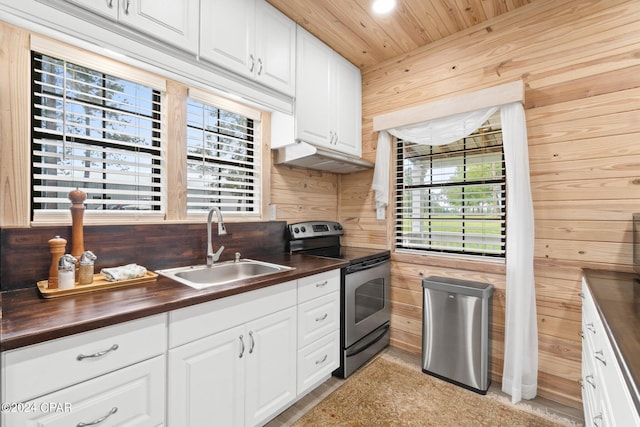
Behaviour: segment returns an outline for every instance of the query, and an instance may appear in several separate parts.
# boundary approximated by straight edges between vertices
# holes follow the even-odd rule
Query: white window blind
[[[499,257],[505,257],[505,171],[499,111],[488,119],[482,127],[467,137],[447,145],[436,146],[415,144],[402,141],[398,141],[396,216],[396,248],[411,250]]]
[[[257,119],[246,114],[231,111],[190,96],[188,100],[187,135],[187,212],[194,213],[207,211],[215,205],[225,212],[241,215],[260,215],[260,161],[261,155],[259,137],[257,133]]]
[[[70,190],[78,188],[87,193],[86,207],[88,211],[136,211],[159,214],[164,210],[163,197],[162,157],[161,94],[160,90],[53,57],[33,52],[33,142],[32,151],[34,219],[56,211],[68,211],[70,204],[67,196]]]

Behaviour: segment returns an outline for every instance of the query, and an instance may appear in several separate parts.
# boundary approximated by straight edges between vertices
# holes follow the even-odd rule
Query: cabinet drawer
[[[339,292],[334,292],[298,305],[298,347],[301,348],[312,343],[316,340],[333,331],[338,330],[340,325],[339,310]]]
[[[323,381],[336,369],[340,366],[339,357],[339,331],[335,331],[312,344],[298,351],[297,382],[297,394],[299,397],[309,391]]]
[[[340,290],[340,269],[330,271],[302,278],[298,280],[298,303],[304,302],[332,292]]]
[[[75,426],[81,423],[104,426],[123,426],[150,427],[164,424],[165,356],[158,356],[151,359],[53,393],[25,403],[23,408],[29,408],[27,412],[6,412],[2,414],[2,425],[32,427],[60,427]],[[100,418],[104,421],[97,423]]]
[[[164,353],[166,349],[166,315],[162,314],[66,337],[2,353],[2,391],[3,401],[10,402],[24,401],[77,383]]]
[[[601,377],[606,394],[603,396],[610,410],[611,418],[616,421],[616,425],[640,425],[640,418],[637,413],[629,390],[625,382],[620,366],[617,361],[610,343],[607,341],[602,344],[600,348],[596,348],[594,356],[596,359],[595,364],[601,373]]]

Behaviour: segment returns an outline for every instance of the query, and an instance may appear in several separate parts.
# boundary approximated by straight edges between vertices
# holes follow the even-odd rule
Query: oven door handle
[[[377,332],[378,336],[377,336],[372,340],[367,340],[359,345],[355,345],[347,351],[346,357],[350,357],[355,356],[373,345],[374,344],[382,339],[390,328],[390,324],[386,324],[381,328]]]
[[[345,273],[347,274],[376,267],[376,266],[381,265],[390,261],[390,259],[386,257],[382,258],[378,258],[373,260],[366,261],[358,264],[347,266]]]

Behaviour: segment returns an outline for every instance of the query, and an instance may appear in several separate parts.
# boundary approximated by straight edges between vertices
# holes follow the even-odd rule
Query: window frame
[[[394,251],[399,254],[412,254],[421,256],[425,255],[464,259],[478,261],[504,262],[506,255],[506,185],[506,171],[504,153],[504,141],[502,141],[502,128],[500,124],[500,138],[502,142],[498,145],[488,150],[490,152],[500,152],[501,162],[501,180],[478,180],[460,185],[460,183],[452,183],[441,185],[434,184],[432,177],[432,185],[414,185],[412,189],[425,189],[451,186],[462,187],[487,184],[494,185],[501,185],[500,198],[503,202],[500,207],[502,219],[500,223],[501,232],[500,236],[501,248],[500,253],[473,253],[472,251],[425,248],[425,249],[405,247],[399,244],[405,235],[400,231],[403,224],[400,215],[402,200],[402,187],[405,177],[399,173],[404,173],[403,156],[403,142],[398,140],[394,152],[394,173],[392,177],[394,185],[393,212],[393,220],[390,226],[390,237]],[[465,149],[457,151],[461,154],[455,158],[462,158],[462,164],[466,166],[466,157],[473,154],[474,149]],[[465,140],[477,136],[477,130],[470,135],[443,147],[462,143],[466,147]],[[424,216],[431,221],[436,219],[429,214]],[[464,232],[459,243],[464,245]],[[446,151],[443,153],[449,153],[455,151]],[[494,114],[499,116],[499,111]],[[466,219],[463,215],[462,222]]]
[[[255,173],[256,177],[254,184],[259,188],[254,192],[256,193],[255,206],[255,211],[251,212],[240,211],[236,212],[222,210],[225,217],[253,220],[262,218],[264,214],[264,200],[267,199],[265,192],[265,170],[265,157],[270,157],[264,153],[268,149],[263,142],[264,135],[263,124],[265,118],[265,114],[259,110],[223,97],[195,88],[188,88],[188,98],[200,103],[243,116],[253,121],[253,146],[256,170]],[[190,211],[187,205],[186,210],[187,218],[195,219],[204,217],[208,212],[196,211]],[[185,120],[185,132],[188,126],[188,120]],[[188,190],[185,189],[185,196],[188,200]],[[185,153],[185,166],[186,164],[186,157],[189,153]],[[185,147],[189,143],[185,142]]]
[[[164,138],[162,105],[163,93],[154,88],[43,53],[32,50],[32,134],[31,143],[32,187],[32,214],[34,219],[49,218],[67,210],[60,207],[48,209],[46,205],[71,204],[56,188],[60,186],[73,189],[75,183],[86,191],[88,197],[86,215],[122,214],[122,210],[113,213],[107,206],[116,203],[124,205],[129,200],[125,194],[135,190],[135,198],[127,204],[140,206],[141,196],[149,196],[151,209],[132,209],[141,215],[163,215],[166,206],[164,193],[166,161],[163,151]],[[73,87],[73,77],[70,90],[66,87],[69,80],[68,72],[75,76],[74,71],[81,77],[86,71],[93,77],[87,88],[82,81],[79,86],[82,90],[78,92]],[[48,177],[41,172],[48,169],[53,170],[71,171],[72,176],[66,178],[56,173],[50,178],[55,184],[50,190],[46,190]],[[139,186],[125,178],[128,167],[144,174],[131,174],[132,178],[141,177],[146,183]],[[67,129],[75,127],[76,120],[66,120],[76,116],[86,118],[78,124],[80,133],[76,132],[67,133]],[[51,158],[65,158],[70,149],[69,164],[46,162]],[[108,86],[110,81],[125,84],[114,91]],[[123,163],[108,154],[114,151],[125,157]],[[51,73],[55,85],[48,87],[49,82],[45,80],[45,73]],[[109,172],[121,177],[115,182],[109,183]],[[56,200],[49,202],[43,199],[43,195],[52,193]],[[109,194],[115,195],[117,199],[111,202],[104,197]],[[47,106],[53,100],[57,105],[53,110]],[[104,138],[112,131],[114,136],[110,141]],[[119,95],[124,96],[125,105],[119,102]],[[144,97],[133,95],[141,89]],[[92,194],[100,195],[99,199],[91,199]],[[115,94],[113,102],[107,92]],[[96,168],[95,163],[102,164],[102,169]],[[73,173],[83,171],[85,177]],[[144,143],[140,144],[135,140],[140,137]],[[35,203],[36,199],[41,199],[38,208]],[[52,129],[47,123],[57,124]],[[36,180],[41,191],[36,190]],[[127,132],[134,139],[128,140]],[[141,169],[137,169],[138,161]]]
[[[25,81],[31,82],[31,50],[80,65],[136,82],[150,85],[162,91],[162,123],[165,128],[162,153],[166,160],[162,170],[165,183],[163,190],[164,204],[164,213],[154,214],[131,211],[111,212],[93,216],[90,210],[85,211],[84,224],[111,225],[141,223],[159,224],[169,222],[200,222],[206,219],[206,213],[187,213],[186,200],[186,105],[188,96],[198,96],[209,101],[215,99],[219,106],[243,113],[249,113],[258,118],[259,123],[256,127],[256,144],[260,149],[260,195],[254,215],[236,215],[230,212],[225,214],[225,220],[238,222],[267,220],[270,197],[270,186],[272,159],[270,153],[270,124],[271,114],[255,103],[237,97],[180,77],[165,77],[166,72],[156,67],[150,67],[129,58],[98,49],[99,53],[89,52],[80,47],[30,33],[30,42],[24,50],[30,60],[21,62],[19,70],[26,75]],[[31,171],[32,159],[31,149],[32,139],[30,130],[25,136],[29,142],[20,152],[20,158],[26,168],[25,181],[16,183],[19,192],[26,191],[29,196],[23,221],[33,226],[44,225],[69,224],[71,212],[62,210],[35,218],[31,218],[32,182],[33,176]],[[21,104],[28,111],[33,107],[30,82]],[[31,114],[29,111],[27,125],[31,128]]]

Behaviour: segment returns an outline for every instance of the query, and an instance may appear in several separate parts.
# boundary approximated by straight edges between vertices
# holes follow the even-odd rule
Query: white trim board
[[[447,98],[379,115],[373,117],[373,131],[375,132],[413,124],[461,113],[502,105],[514,102],[524,102],[524,84],[522,80],[513,82]]]

